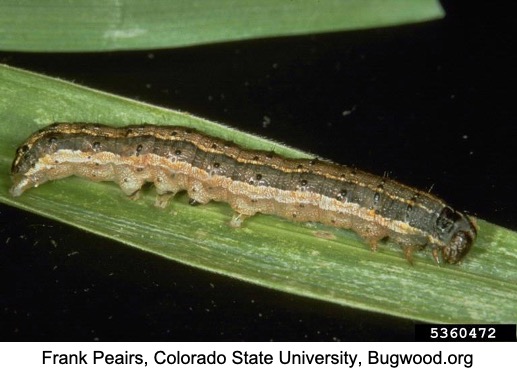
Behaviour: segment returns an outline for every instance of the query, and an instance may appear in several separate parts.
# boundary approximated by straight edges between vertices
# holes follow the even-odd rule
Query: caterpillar
[[[183,126],[134,125],[123,127],[116,127],[87,123],[56,123],[43,128],[32,135],[18,148],[11,169],[13,184],[10,190],[11,196],[19,196],[28,189],[50,181],[74,175],[96,181],[115,181],[126,195],[136,198],[145,182],[154,182],[157,194],[156,205],[163,208],[178,192],[187,191],[191,203],[205,204],[211,201],[226,202],[236,211],[229,225],[239,228],[245,219],[257,213],[276,215],[297,222],[315,222],[355,231],[375,250],[379,241],[388,237],[399,244],[409,261],[414,251],[429,247],[436,262],[457,263],[467,254],[476,238],[477,232],[473,219],[454,209],[435,196],[389,179],[320,159],[292,159],[283,157],[273,152],[247,149],[232,142],[217,138]]]

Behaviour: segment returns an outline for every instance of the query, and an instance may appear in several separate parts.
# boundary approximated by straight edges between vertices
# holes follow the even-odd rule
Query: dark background
[[[515,192],[515,61],[512,57],[514,35],[504,9],[457,6],[454,2],[443,1],[448,16],[440,21],[393,28],[240,42],[167,50],[94,54],[44,54],[0,53],[0,62],[173,109],[178,109],[276,140],[339,162],[391,177],[420,188],[429,189],[458,208],[476,216],[513,229],[517,228]],[[0,334],[0,340],[199,341],[203,340],[262,341],[393,341],[413,339],[413,322],[281,293],[184,266],[7,206],[0,205]]]

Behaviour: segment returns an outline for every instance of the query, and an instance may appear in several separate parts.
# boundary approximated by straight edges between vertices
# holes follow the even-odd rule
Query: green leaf
[[[114,183],[94,183],[75,177],[48,183],[28,191],[18,198],[12,198],[7,191],[11,184],[8,172],[17,147],[34,131],[50,123],[60,121],[81,121],[120,125],[139,123],[181,124],[232,140],[251,148],[272,149],[287,156],[308,157],[305,153],[224,127],[188,114],[159,108],[13,68],[0,65],[0,118],[2,122],[0,141],[0,201],[55,219],[164,257],[196,267],[279,290],[336,303],[408,318],[433,322],[517,322],[517,233],[479,220],[479,237],[472,251],[460,265],[440,267],[435,265],[428,251],[416,253],[414,266],[407,263],[398,246],[383,243],[375,254],[353,232],[312,224],[296,224],[271,216],[259,215],[248,220],[243,228],[235,230],[227,226],[233,212],[227,204],[213,203],[198,207],[189,207],[185,197],[179,197],[166,211],[153,206],[154,189],[148,189],[141,200],[129,201]]]
[[[387,26],[426,21],[443,17],[444,13],[437,0],[305,0],[288,1],[268,0],[205,0],[175,1],[165,0],[149,2],[134,0],[76,0],[72,2],[65,0],[30,0],[24,1],[13,0],[0,2],[0,50],[60,52],[85,51],[100,51],[173,47],[256,38],[329,32]]]

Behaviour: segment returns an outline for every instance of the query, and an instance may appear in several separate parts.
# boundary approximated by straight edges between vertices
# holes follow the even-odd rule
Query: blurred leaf
[[[437,0],[303,0],[289,1],[267,0],[175,0],[159,0],[150,2],[134,0],[5,0],[0,3],[0,50],[54,52],[91,51],[167,48],[246,39],[307,34],[387,26],[426,21],[443,17],[444,13]]]

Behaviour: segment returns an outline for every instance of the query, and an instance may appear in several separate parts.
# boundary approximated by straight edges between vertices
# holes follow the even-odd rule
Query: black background
[[[429,189],[461,210],[512,229],[517,229],[515,191],[515,62],[512,58],[513,40],[508,12],[493,5],[483,8],[443,1],[448,17],[439,21],[393,28],[220,44],[169,50],[91,54],[44,54],[0,53],[0,62],[57,77],[95,88],[200,116],[267,137],[339,162],[391,177],[420,188]],[[0,340],[201,341],[286,341],[393,341],[413,339],[413,322],[276,292],[178,264],[4,205],[0,205]]]

